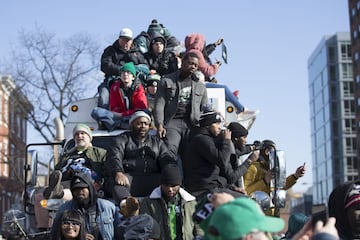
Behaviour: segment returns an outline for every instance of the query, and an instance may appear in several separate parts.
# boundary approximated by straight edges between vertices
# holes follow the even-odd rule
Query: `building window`
[[[335,49],[334,47],[330,47],[328,48],[329,60],[331,62],[335,62],[336,58]]]
[[[15,111],[11,111],[10,114],[10,129],[13,134],[15,131]]]
[[[349,44],[341,44],[341,59],[344,60],[351,60],[351,45]]]
[[[355,119],[345,119],[345,133],[350,134],[355,133],[356,131],[356,126]]]
[[[357,151],[355,151],[356,149],[356,138],[346,138],[346,152],[349,153],[353,153]]]
[[[343,87],[344,97],[352,97],[354,92],[353,85],[353,83],[351,82],[343,82]]]
[[[330,65],[329,68],[329,76],[331,81],[337,81],[337,70],[335,66],[334,65]]]
[[[346,158],[347,172],[350,173],[356,173],[357,168],[356,159],[355,157],[348,157]]]
[[[20,113],[17,113],[16,117],[16,121],[17,135],[20,139],[21,136],[21,117]]]
[[[358,1],[357,4],[357,9],[360,10],[360,1]]]
[[[345,100],[344,103],[344,109],[345,115],[349,116],[350,115],[355,112],[355,107],[353,106],[354,104],[353,105],[353,100]]]
[[[4,117],[4,121],[5,125],[8,125],[9,121],[9,100],[7,96],[6,96],[4,100],[4,109],[3,113]]]
[[[356,39],[357,37],[357,30],[354,30],[353,33],[353,38]]]
[[[10,145],[10,153],[9,160],[11,164],[15,163],[15,159],[19,156],[16,156],[16,148],[14,144],[12,142]],[[15,176],[14,175],[15,171],[14,167],[10,173],[10,177],[12,180]]]
[[[356,10],[357,9],[353,8],[352,7],[351,12],[352,17],[354,17],[356,14]]]
[[[22,134],[21,138],[24,139],[26,139],[26,128],[27,130],[26,125],[27,123],[26,118],[22,118],[22,129],[21,127]]]
[[[0,125],[2,125],[3,121],[3,95],[0,89]]]
[[[358,75],[360,74],[356,75],[355,79],[357,83],[360,83],[360,75]]]
[[[351,79],[353,78],[352,65],[348,63],[343,63],[342,66],[342,77],[345,79]]]
[[[3,173],[3,177],[4,176],[8,177],[9,171],[9,159],[8,152],[9,154],[8,149],[8,141],[9,140],[5,139],[3,141],[3,162],[5,163],[4,166],[3,171],[4,169]]]

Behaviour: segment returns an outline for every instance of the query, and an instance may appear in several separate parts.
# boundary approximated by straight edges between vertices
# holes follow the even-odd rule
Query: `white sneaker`
[[[249,130],[255,121],[257,116],[260,112],[259,110],[253,111],[249,110],[245,110],[237,115],[237,121],[248,130]]]

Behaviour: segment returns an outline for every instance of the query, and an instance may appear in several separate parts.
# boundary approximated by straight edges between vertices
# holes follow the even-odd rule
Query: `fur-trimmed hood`
[[[185,190],[186,189],[181,188],[179,189],[179,193],[181,197],[181,198],[187,202],[196,200],[197,199]],[[160,186],[156,188],[152,191],[152,192],[149,197],[151,199],[156,199],[161,198],[161,188]]]

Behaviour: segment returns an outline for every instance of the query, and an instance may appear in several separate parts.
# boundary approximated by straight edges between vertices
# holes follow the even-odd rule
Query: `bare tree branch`
[[[94,75],[98,72],[100,56],[99,47],[95,40],[87,34],[82,33],[74,35],[65,40],[57,38],[56,35],[45,31],[37,26],[34,32],[27,32],[23,30],[19,32],[19,47],[13,51],[9,61],[6,64],[6,68],[16,81],[18,86],[24,94],[34,106],[34,110],[29,117],[29,122],[40,135],[48,142],[52,141],[55,135],[53,119],[58,116],[64,122],[66,121],[68,108],[72,102],[84,97],[89,91],[97,88],[98,82],[92,80]]]

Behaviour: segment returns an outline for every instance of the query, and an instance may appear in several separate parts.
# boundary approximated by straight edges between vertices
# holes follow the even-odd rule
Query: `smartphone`
[[[327,208],[326,204],[316,204],[312,206],[312,227],[314,228],[315,225],[317,221],[321,221],[325,224],[328,218],[328,215]]]

